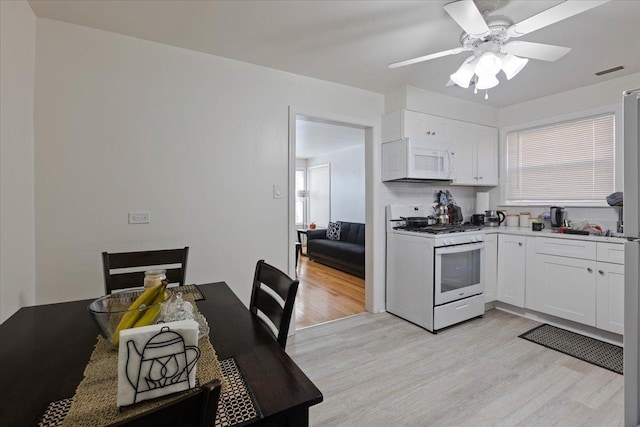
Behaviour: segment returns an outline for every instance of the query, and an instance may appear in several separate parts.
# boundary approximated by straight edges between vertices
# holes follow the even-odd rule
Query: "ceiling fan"
[[[390,69],[469,51],[473,52],[451,76],[448,85],[454,84],[466,88],[473,82],[476,90],[490,89],[498,85],[499,81],[496,76],[502,69],[508,81],[521,71],[530,59],[546,61],[556,61],[568,53],[572,48],[545,44],[512,40],[606,3],[611,0],[568,0],[517,23],[505,16],[490,16],[489,14],[497,9],[500,0],[459,0],[445,5],[444,9],[464,31],[460,39],[461,46],[448,50],[389,64]]]

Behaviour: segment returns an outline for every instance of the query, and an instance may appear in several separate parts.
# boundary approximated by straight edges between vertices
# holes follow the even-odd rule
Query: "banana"
[[[152,324],[156,319],[162,309],[162,305],[156,305],[144,311],[144,314],[137,319],[133,327],[137,327],[146,326]],[[168,298],[168,292],[166,289],[163,292],[159,292],[151,303],[152,304],[156,304],[165,300]]]
[[[120,331],[134,327],[137,321],[142,315],[142,311],[136,310],[144,305],[151,305],[158,295],[164,296],[164,291],[168,283],[164,282],[152,288],[147,289],[132,303],[118,324],[112,339],[113,343],[117,346],[119,343],[119,339]]]

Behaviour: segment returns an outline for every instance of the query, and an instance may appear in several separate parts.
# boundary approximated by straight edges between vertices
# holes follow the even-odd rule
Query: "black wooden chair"
[[[259,260],[256,266],[249,311],[263,322],[266,328],[283,349],[285,349],[288,336],[288,332],[299,282],[290,278],[287,274],[268,264],[263,260]]]
[[[185,247],[180,249],[157,250],[149,251],[114,253],[102,252],[105,286],[105,291],[107,295],[116,290],[143,286],[144,280],[144,271],[154,269],[149,267],[161,268],[161,266],[178,264],[178,266],[169,268],[165,268],[167,280],[170,284],[176,283],[181,286],[185,284],[187,262],[189,247]],[[112,272],[112,270],[121,269],[130,269],[126,272]],[[131,269],[138,269],[132,272]]]
[[[177,426],[188,427],[210,427],[214,426],[217,412],[218,402],[221,390],[221,385],[220,380],[215,379],[200,387],[198,390],[192,393],[185,393],[181,398],[176,401],[164,404],[147,413],[110,425],[110,427],[122,426],[137,427],[145,427],[149,426],[158,427],[173,427]]]

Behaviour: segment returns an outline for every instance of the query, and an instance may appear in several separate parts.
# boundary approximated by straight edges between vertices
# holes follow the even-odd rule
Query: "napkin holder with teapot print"
[[[143,401],[194,388],[196,387],[196,364],[200,354],[198,346],[198,323],[193,320],[183,320],[129,329],[121,331],[118,356],[118,384],[117,403],[118,407],[131,405]]]

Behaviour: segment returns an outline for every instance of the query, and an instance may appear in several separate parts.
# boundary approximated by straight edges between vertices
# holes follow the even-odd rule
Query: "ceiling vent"
[[[612,68],[600,71],[595,73],[595,75],[600,76],[610,73],[615,72],[621,70],[625,69],[624,68],[623,66],[617,66]]]

